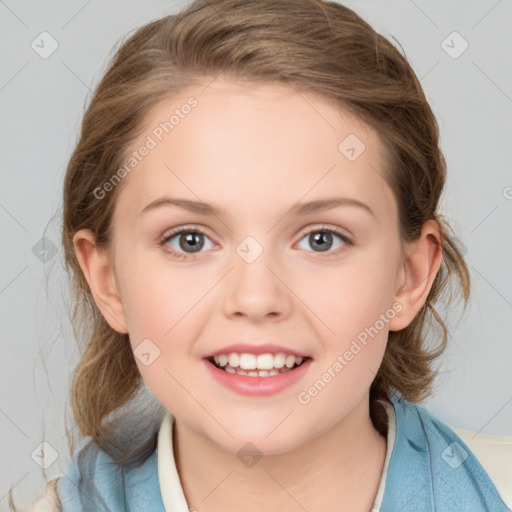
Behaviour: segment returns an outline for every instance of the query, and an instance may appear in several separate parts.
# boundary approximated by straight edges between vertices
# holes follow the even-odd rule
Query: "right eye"
[[[201,229],[195,228],[180,228],[164,235],[159,242],[163,249],[174,257],[181,258],[195,258],[195,254],[201,251],[205,244],[204,237],[208,238],[206,234]],[[187,252],[189,248],[192,252]],[[172,241],[172,245],[168,243]]]

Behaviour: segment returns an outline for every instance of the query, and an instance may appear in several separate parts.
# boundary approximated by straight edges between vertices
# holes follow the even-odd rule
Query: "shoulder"
[[[444,470],[448,468],[456,471],[452,476],[459,472],[459,476],[466,474],[467,485],[477,490],[476,496],[481,494],[498,496],[508,509],[512,509],[512,436],[489,435],[451,426],[445,423],[431,411],[421,406],[416,406],[417,410],[429,432],[428,436],[433,445],[440,454],[436,459]]]
[[[493,482],[506,505],[512,509],[512,436],[494,435],[484,434],[452,426],[450,428],[456,433],[473,453]]]
[[[389,476],[384,503],[389,506],[383,510],[398,510],[397,504],[406,505],[410,499],[434,510],[510,511],[512,507],[510,468],[510,452],[512,444],[512,438],[508,436],[490,436],[452,428],[424,406],[409,402],[398,394],[391,397],[396,415],[396,436],[389,468]]]
[[[47,482],[45,492],[33,505],[28,508],[23,510],[22,512],[61,512],[62,510],[57,490],[57,485],[59,478],[57,477]]]
[[[96,442],[89,440],[83,444],[74,454],[71,463],[57,483],[56,488],[63,512],[73,511],[100,510],[107,510],[111,512],[120,512],[125,510],[125,506],[128,502],[133,510],[162,510],[158,501],[160,495],[157,468],[157,457],[154,449],[130,464],[117,463],[111,454],[101,449]]]
[[[28,509],[22,512],[62,512],[84,510],[88,506],[98,503],[108,503],[108,510],[118,510],[118,502],[124,499],[122,495],[125,480],[125,476],[123,468],[115,464],[111,456],[100,448],[98,444],[90,438],[84,438],[73,454],[72,459],[65,469],[62,476],[48,481],[43,495]]]

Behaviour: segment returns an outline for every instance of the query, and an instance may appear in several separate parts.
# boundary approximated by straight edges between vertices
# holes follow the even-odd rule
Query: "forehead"
[[[136,210],[140,212],[148,203],[165,195],[198,200],[234,209],[236,214],[242,209],[263,215],[267,213],[274,215],[273,206],[279,211],[300,201],[304,202],[335,195],[355,198],[370,204],[379,215],[392,217],[396,213],[393,196],[383,177],[384,150],[377,134],[359,119],[342,110],[331,101],[312,93],[299,92],[285,84],[254,84],[217,79],[207,87],[203,85],[191,87],[159,103],[148,115],[141,134],[132,146],[132,150],[151,146],[126,178],[116,208],[127,215]]]

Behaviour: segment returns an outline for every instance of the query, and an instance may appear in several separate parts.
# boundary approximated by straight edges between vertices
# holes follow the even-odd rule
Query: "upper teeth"
[[[254,369],[269,370],[273,368],[281,368],[285,366],[290,369],[296,364],[298,365],[302,363],[303,358],[292,355],[288,355],[284,353],[279,353],[275,354],[267,353],[256,355],[249,353],[230,353],[229,355],[226,354],[222,354],[214,356],[215,362],[222,367],[229,363],[230,366],[234,368],[239,367],[246,370]]]

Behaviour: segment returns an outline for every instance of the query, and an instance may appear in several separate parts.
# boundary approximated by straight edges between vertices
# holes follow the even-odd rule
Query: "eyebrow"
[[[348,206],[360,208],[376,218],[375,212],[366,204],[353,198],[335,197],[320,200],[316,200],[306,203],[298,203],[289,210],[290,214],[301,216],[328,210],[342,206]],[[227,213],[225,209],[219,206],[216,206],[199,201],[179,198],[163,197],[152,202],[142,209],[140,215],[158,208],[168,206],[175,206],[196,213],[204,215],[213,215],[217,216]]]

